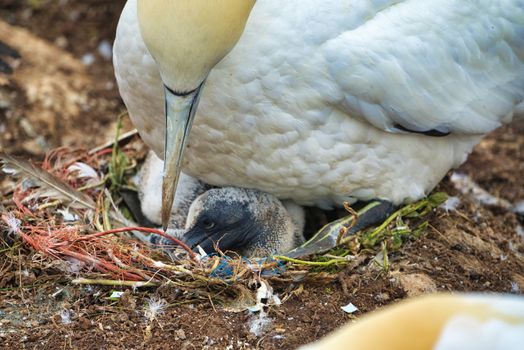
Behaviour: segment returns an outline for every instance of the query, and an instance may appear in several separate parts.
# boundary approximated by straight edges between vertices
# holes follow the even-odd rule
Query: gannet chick
[[[151,222],[160,225],[161,221],[161,201],[163,174],[163,161],[156,156],[154,152],[150,151],[138,175],[138,189],[142,212],[147,219]],[[182,172],[177,192],[171,212],[169,228],[183,228],[187,218],[190,206],[196,198],[207,190],[212,187],[199,180]]]
[[[137,183],[141,214],[149,222],[145,225],[161,225],[161,210],[162,174],[163,162],[150,150],[138,174]],[[178,189],[171,212],[169,227],[167,233],[176,237],[181,235],[188,215],[190,206],[197,197],[212,187],[184,173],[181,173]],[[136,238],[149,245],[168,245],[173,243],[157,235],[147,235],[140,232],[132,232]]]
[[[304,242],[303,232],[305,220],[303,208],[290,201],[281,201],[274,196],[257,190],[229,187],[225,187],[210,190],[199,196],[191,205],[186,223],[186,231],[181,238],[191,247],[195,249],[198,245],[207,252],[212,252],[217,249],[224,252],[233,251],[243,256],[265,256],[286,252],[298,246]]]
[[[185,242],[195,249],[199,244],[208,254],[217,248],[223,252],[233,251],[245,256],[264,256],[288,251],[303,243],[303,232],[305,220],[303,208],[290,201],[280,201],[275,196],[255,190],[231,187],[214,188],[186,174],[182,173],[175,198],[167,233]],[[142,212],[148,220],[156,224],[161,225],[162,162],[154,153],[150,151],[139,174],[138,186]],[[148,244],[162,246],[173,258],[172,242],[160,236],[135,233],[136,237]]]

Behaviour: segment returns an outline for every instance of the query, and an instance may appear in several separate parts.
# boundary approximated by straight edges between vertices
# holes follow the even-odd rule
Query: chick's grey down
[[[242,256],[252,256],[261,257],[284,253],[295,248],[304,242],[303,232],[305,220],[303,208],[290,201],[281,201],[272,195],[255,190],[231,187],[213,188],[185,174],[182,174],[172,210],[168,234],[181,240],[195,250],[199,246],[208,254],[219,250],[223,252],[234,252]],[[158,199],[161,195],[162,175],[162,162],[151,152],[148,156],[139,174],[140,199],[142,211],[149,220],[160,225],[160,207]],[[146,243],[163,249],[176,260],[177,254],[172,241],[157,235],[144,235],[137,232],[135,236]]]

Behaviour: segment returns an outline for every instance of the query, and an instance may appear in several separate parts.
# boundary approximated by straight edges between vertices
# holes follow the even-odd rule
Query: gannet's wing
[[[522,103],[524,99],[524,0],[430,0],[424,1],[407,0],[392,3],[353,29],[347,31],[325,43],[320,49],[330,77],[344,93],[336,106],[349,114],[366,120],[378,128],[391,132],[402,131],[475,134],[486,133],[511,120],[515,114],[522,115]]]

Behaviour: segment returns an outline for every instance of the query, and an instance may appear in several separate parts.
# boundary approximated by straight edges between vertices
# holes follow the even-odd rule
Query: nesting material
[[[362,250],[380,246],[381,252],[388,247],[393,249],[420,229],[411,230],[402,219],[403,215],[426,214],[435,206],[430,206],[431,200],[407,207],[397,212],[380,227],[341,240],[342,247],[325,255],[289,259],[285,257],[254,259],[227,256],[221,253],[201,258],[181,242],[173,240],[181,259],[173,261],[156,247],[146,245],[132,238],[131,231],[168,236],[159,230],[137,227],[133,222],[119,193],[120,188],[129,188],[130,181],[143,154],[134,142],[121,149],[116,145],[111,149],[103,149],[93,152],[61,148],[49,153],[41,164],[34,164],[0,153],[6,175],[18,180],[8,194],[12,199],[0,220],[7,229],[7,234],[23,241],[41,261],[60,264],[62,270],[70,275],[74,283],[137,287],[148,287],[166,284],[175,286],[193,300],[218,300],[228,303],[237,310],[261,310],[267,306],[280,305],[280,299],[271,293],[273,280],[279,283],[293,283],[312,280],[322,281],[335,279],[338,266],[351,263]],[[271,301],[262,305],[260,300]]]

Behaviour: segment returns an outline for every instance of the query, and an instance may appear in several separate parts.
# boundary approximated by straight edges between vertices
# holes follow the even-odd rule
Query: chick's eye
[[[202,221],[202,225],[203,225],[205,229],[212,229],[215,225],[215,224],[212,220],[208,218],[204,218]]]

